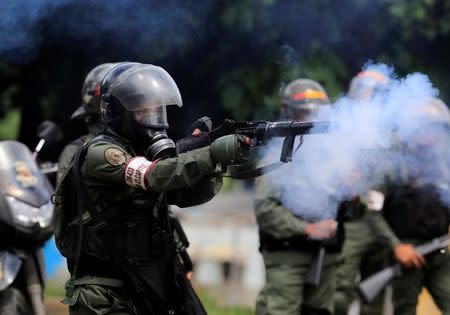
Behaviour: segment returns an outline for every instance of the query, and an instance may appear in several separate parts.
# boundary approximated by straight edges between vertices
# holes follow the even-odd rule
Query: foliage
[[[3,29],[0,33],[0,114],[19,107],[23,115],[20,124],[20,139],[30,145],[34,143],[33,131],[42,119],[52,119],[64,127],[68,140],[81,134],[80,125],[69,123],[68,117],[79,104],[81,82],[88,71],[97,64],[110,61],[133,60],[161,65],[169,71],[179,86],[186,106],[181,110],[170,114],[170,135],[175,138],[184,136],[186,127],[195,119],[206,114],[218,122],[227,117],[238,119],[264,118],[274,119],[278,110],[278,92],[281,84],[300,76],[306,76],[321,82],[333,99],[344,93],[351,78],[369,59],[391,63],[401,73],[420,71],[427,73],[441,90],[441,95],[446,101],[450,96],[446,89],[450,84],[448,51],[450,34],[450,2],[435,0],[307,0],[303,1],[273,0],[214,1],[210,0],[178,0],[135,2],[126,0],[102,2],[66,0],[42,0],[31,2],[19,0],[7,4],[0,13]],[[103,14],[92,14],[100,10]]]
[[[399,34],[405,39],[411,39],[419,35],[423,37],[427,40],[433,40],[441,36],[448,36],[450,33],[450,4],[448,1],[430,0],[404,0],[396,1],[390,0],[389,12],[396,20],[399,26],[403,31]]]
[[[7,111],[6,115],[0,120],[0,140],[17,139],[19,129],[20,121],[20,113],[18,109],[14,109]]]

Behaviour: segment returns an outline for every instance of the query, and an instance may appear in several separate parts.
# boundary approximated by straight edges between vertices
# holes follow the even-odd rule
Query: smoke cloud
[[[420,73],[410,74],[403,78],[397,78],[392,68],[383,64],[369,64],[365,68],[378,70],[391,79],[385,89],[377,91],[371,99],[366,101],[357,101],[343,97],[330,107],[319,112],[314,120],[327,120],[332,122],[330,133],[321,135],[305,135],[303,144],[291,163],[285,165],[268,176],[271,183],[281,191],[283,204],[293,212],[307,219],[315,220],[335,217],[337,208],[340,202],[364,193],[368,190],[382,186],[387,174],[399,181],[405,174],[400,171],[407,169],[406,176],[434,182],[448,183],[448,173],[444,179],[444,169],[450,169],[448,154],[444,152],[445,148],[441,148],[439,160],[446,164],[437,163],[437,151],[421,146],[418,140],[421,134],[429,135],[429,126],[416,114],[419,107],[438,95],[438,90],[434,88],[427,76]],[[264,161],[272,160],[279,155],[281,144],[279,138],[270,144],[264,154]],[[435,127],[432,133],[443,141],[448,138],[448,130]],[[448,190],[443,190],[443,199],[448,202]]]

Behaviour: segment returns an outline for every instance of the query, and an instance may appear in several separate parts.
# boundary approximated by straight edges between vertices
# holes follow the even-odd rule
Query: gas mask
[[[137,151],[138,154],[144,154],[149,160],[153,161],[159,159],[164,159],[170,157],[174,157],[176,153],[175,143],[170,139],[168,137],[164,127],[151,127],[136,120],[134,113],[128,112],[124,122],[123,131],[127,138],[132,144],[133,148]]]
[[[152,139],[149,146],[145,151],[145,155],[149,160],[153,161],[159,159],[164,159],[176,156],[176,150],[175,143],[170,139],[168,137],[165,130],[153,130],[149,129],[148,132],[149,137]]]

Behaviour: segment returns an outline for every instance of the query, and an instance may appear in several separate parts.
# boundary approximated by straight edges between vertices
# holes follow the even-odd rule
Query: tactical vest
[[[62,207],[65,215],[60,217],[59,234],[55,236],[59,249],[68,259],[69,271],[77,277],[86,275],[119,278],[124,280],[138,309],[139,314],[165,314],[202,315],[206,312],[186,277],[177,259],[172,230],[169,222],[168,209],[164,194],[151,193],[138,190],[120,200],[112,200],[108,198],[101,200],[93,200],[88,194],[86,188],[81,179],[81,166],[90,145],[100,142],[108,142],[119,146],[128,152],[133,152],[122,140],[108,135],[101,135],[94,138],[77,152],[72,165],[65,175],[58,190],[62,195]],[[74,209],[73,203],[78,203],[78,209]]]
[[[442,235],[448,233],[448,227],[450,219],[449,214],[449,209],[441,202],[439,193],[434,185],[425,185],[418,187],[406,184],[391,186],[384,202],[383,212],[384,216],[394,232],[400,238],[410,238],[431,239]]]

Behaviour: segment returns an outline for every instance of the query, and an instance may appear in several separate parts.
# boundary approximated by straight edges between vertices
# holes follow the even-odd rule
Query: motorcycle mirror
[[[39,124],[37,131],[37,135],[40,140],[33,152],[33,156],[35,160],[45,143],[53,145],[58,144],[62,140],[63,136],[62,132],[56,124],[51,121],[46,120]]]
[[[37,135],[40,139],[44,139],[47,142],[56,143],[62,140],[62,132],[58,126],[53,122],[48,120],[46,120],[39,124],[39,125],[37,129]]]

